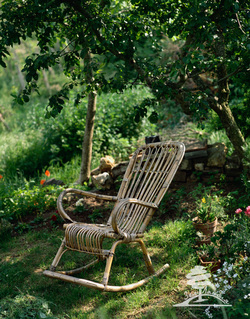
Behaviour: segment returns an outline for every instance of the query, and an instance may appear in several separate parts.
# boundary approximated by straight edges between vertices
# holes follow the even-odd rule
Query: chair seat
[[[114,232],[112,226],[101,224],[72,223],[66,225],[65,236],[65,243],[67,248],[91,254],[98,255],[106,256],[109,254],[109,250],[102,249],[102,245],[104,238],[121,239],[120,235]]]

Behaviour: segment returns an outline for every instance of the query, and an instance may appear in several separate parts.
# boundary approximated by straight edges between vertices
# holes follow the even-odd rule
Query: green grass
[[[42,271],[49,268],[63,236],[63,231],[57,230],[52,232],[44,231],[33,231],[19,236],[2,239],[0,253],[1,258],[0,269],[1,284],[0,297],[0,306],[9,302],[10,307],[14,307],[12,299],[28,299],[32,296],[41,310],[41,305],[43,301],[57,318],[147,318],[151,318],[152,313],[163,312],[168,306],[178,302],[182,298],[185,287],[180,285],[180,280],[197,261],[196,256],[190,244],[192,240],[187,239],[185,229],[189,227],[185,221],[170,222],[164,226],[152,227],[146,235],[146,241],[156,269],[160,268],[164,263],[169,262],[171,267],[164,275],[151,281],[145,286],[130,292],[111,293],[95,291],[87,288],[44,277]],[[145,266],[139,246],[131,245],[120,245],[118,247],[111,274],[110,284],[120,285],[134,282],[145,277],[146,273]],[[95,280],[101,279],[105,264],[99,263],[85,273],[84,278]],[[74,253],[66,253],[63,258],[63,262],[68,266],[74,266],[82,258],[82,254]],[[27,304],[27,313],[30,308]]]

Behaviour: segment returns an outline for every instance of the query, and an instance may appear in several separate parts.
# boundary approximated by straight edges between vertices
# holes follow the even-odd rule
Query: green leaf
[[[154,111],[153,111],[149,117],[148,120],[149,118],[150,123],[153,123],[154,124],[158,122],[158,113]]]
[[[5,68],[6,68],[6,65],[4,61],[0,60],[0,65]]]
[[[32,81],[32,76],[29,72],[26,76],[26,80],[28,83]]]
[[[58,97],[57,102],[62,105],[66,102],[63,100],[64,99],[59,98]]]
[[[29,96],[27,95],[23,95],[23,98],[24,102],[27,102],[25,103],[29,102]]]
[[[38,74],[36,72],[33,76],[33,77],[37,82],[38,78]]]
[[[141,118],[139,113],[136,114],[134,119],[136,123],[139,123],[140,122],[140,118]]]

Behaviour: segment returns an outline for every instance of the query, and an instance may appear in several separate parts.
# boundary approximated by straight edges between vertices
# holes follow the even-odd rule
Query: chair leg
[[[72,271],[62,272],[55,272],[55,269],[57,266],[63,253],[69,249],[65,249],[65,239],[62,243],[55,257],[51,266],[51,270],[46,270],[42,273],[46,276],[59,279],[76,284],[95,289],[103,291],[111,291],[116,292],[121,291],[125,292],[139,287],[149,282],[152,278],[157,277],[163,273],[170,267],[167,263],[162,267],[156,272],[155,272],[144,242],[140,238],[133,241],[138,242],[142,249],[145,262],[148,270],[150,274],[150,276],[135,283],[127,285],[121,286],[109,286],[108,283],[115,250],[118,244],[125,242],[122,239],[114,243],[111,248],[110,253],[106,261],[106,265],[102,283],[98,283],[88,280],[69,276],[79,271],[80,268]],[[83,267],[81,267],[81,270],[85,269],[89,267],[100,260],[99,257],[98,259]]]
[[[154,269],[149,255],[145,245],[143,241],[140,239],[135,240],[139,243],[143,252],[143,257],[148,271],[150,275],[151,275],[155,274],[155,270]]]
[[[124,241],[120,240],[114,243],[113,244],[110,250],[109,255],[106,261],[106,265],[103,278],[102,283],[105,287],[107,286],[110,274],[110,272],[114,256],[115,250],[118,244],[123,242]]]
[[[51,271],[55,271],[58,264],[64,252],[68,250],[69,249],[64,249],[65,247],[65,239],[64,239],[61,244],[59,249],[51,265],[50,269]]]

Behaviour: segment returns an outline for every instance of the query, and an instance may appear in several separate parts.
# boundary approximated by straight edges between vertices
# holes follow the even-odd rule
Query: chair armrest
[[[111,224],[114,231],[120,234],[126,238],[131,236],[130,235],[120,229],[119,228],[117,224],[118,219],[120,211],[124,208],[125,205],[130,204],[134,204],[150,208],[154,210],[155,210],[159,207],[157,205],[151,202],[147,202],[133,198],[126,198],[128,199],[123,199],[119,200],[119,201],[114,208],[111,218]]]
[[[98,199],[106,200],[111,201],[116,201],[118,197],[114,196],[104,195],[93,193],[86,191],[70,188],[69,188],[60,193],[60,194],[57,200],[57,208],[60,215],[63,219],[72,222],[76,222],[72,220],[65,211],[63,207],[63,199],[65,195],[69,193],[83,196],[92,197]]]

